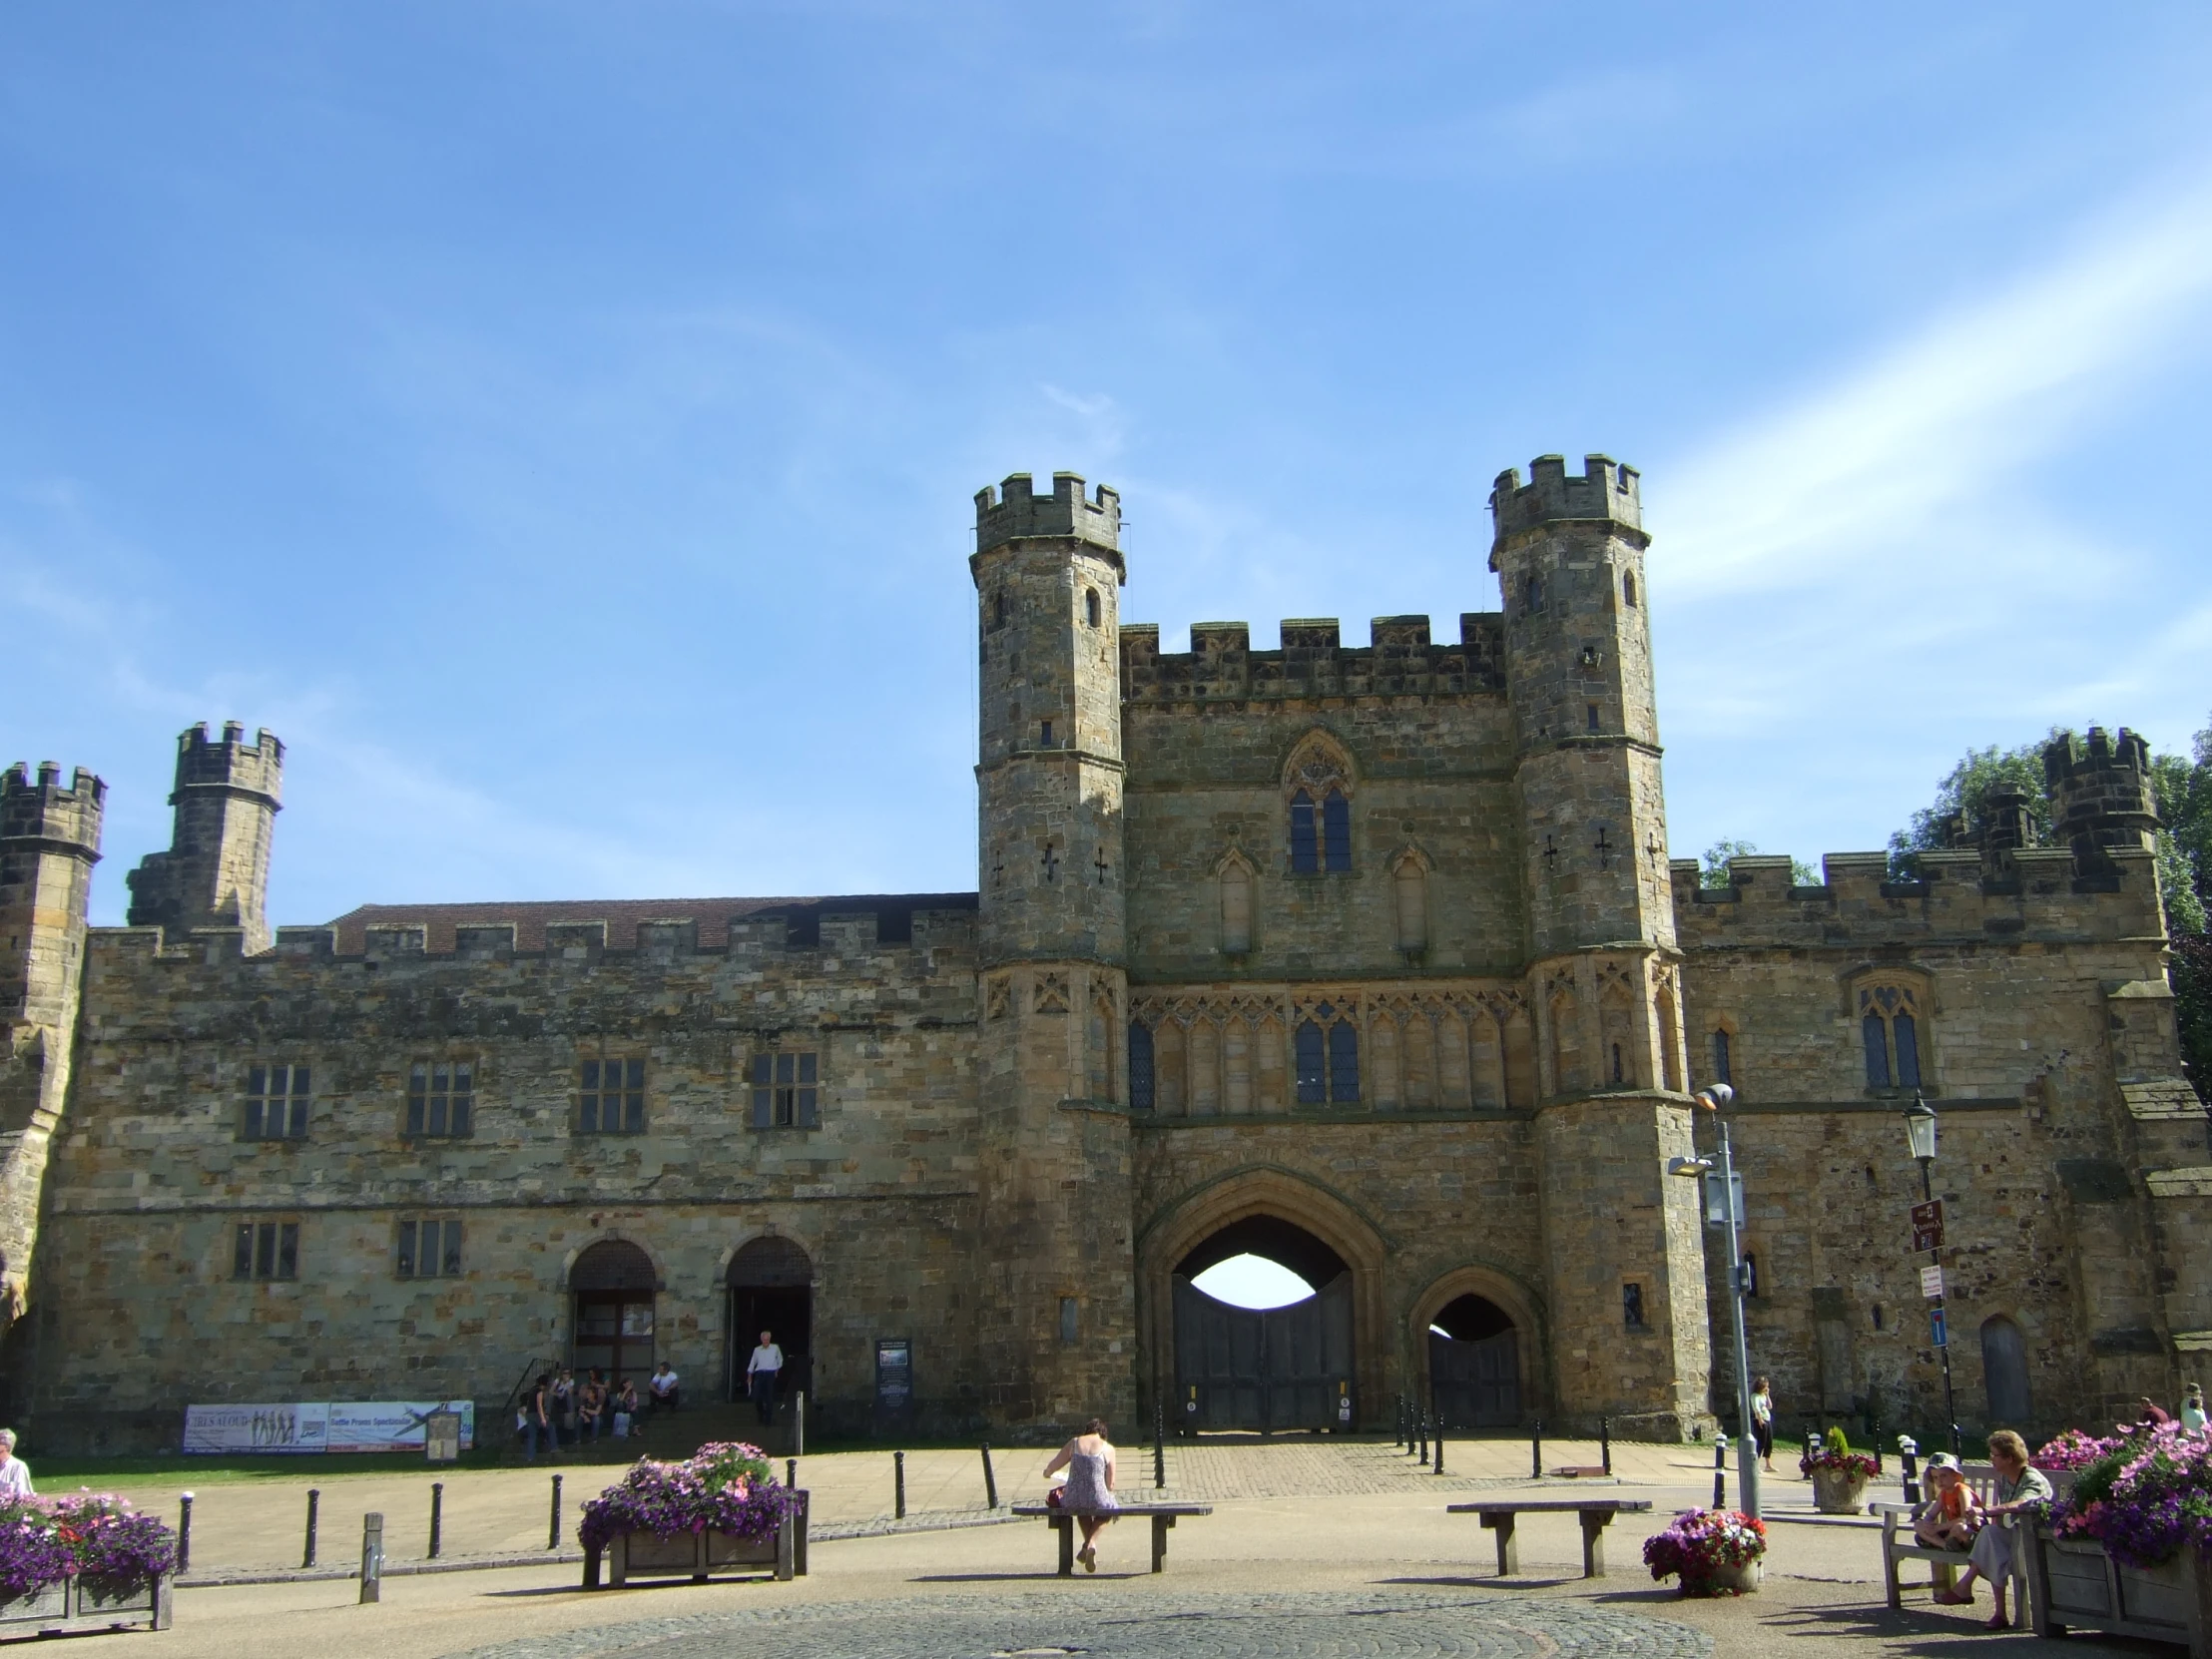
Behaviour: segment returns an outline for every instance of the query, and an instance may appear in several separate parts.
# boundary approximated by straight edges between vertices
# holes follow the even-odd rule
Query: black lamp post
[[[1933,1202],[1932,1165],[1936,1155],[1937,1116],[1918,1092],[1911,1107],[1904,1112],[1911,1153],[1921,1167],[1925,1202]],[[1942,1328],[1943,1341],[1936,1345],[1942,1371],[1946,1419],[1952,1456],[1962,1457],[1962,1438],[1956,1416],[1948,1344],[1948,1333],[1944,1294],[1941,1289],[1938,1247],[1929,1249],[1930,1264],[1937,1272],[1937,1293],[1933,1299],[1933,1312]]]

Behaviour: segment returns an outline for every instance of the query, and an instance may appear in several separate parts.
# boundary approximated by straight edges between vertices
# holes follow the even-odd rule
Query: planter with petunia
[[[1809,1443],[1800,1460],[1800,1468],[1813,1482],[1816,1510],[1826,1514],[1857,1514],[1863,1509],[1866,1484],[1879,1470],[1879,1460],[1871,1454],[1853,1451],[1841,1427],[1831,1427],[1821,1441]]]
[[[2077,1628],[2188,1645],[2193,1654],[2212,1656],[2212,1443],[2168,1425],[2138,1428],[2114,1440],[2096,1441],[2085,1435],[2038,1453],[2037,1463],[2087,1454],[2074,1468],[2072,1490],[2051,1505],[2045,1525],[2038,1527],[2029,1564],[2038,1633],[2056,1634]]]
[[[579,1536],[586,1552],[584,1586],[600,1588],[603,1559],[609,1585],[620,1588],[634,1577],[684,1576],[700,1581],[725,1568],[764,1568],[783,1580],[805,1572],[808,1494],[781,1486],[766,1452],[744,1441],[704,1445],[692,1458],[671,1462],[646,1459],[632,1466],[620,1482],[586,1504]]]
[[[0,1503],[0,1631],[69,1633],[139,1625],[165,1630],[171,1623],[171,1579],[177,1560],[177,1535],[158,1518],[136,1511],[123,1499],[87,1491],[64,1497],[15,1499]]]
[[[1768,1537],[1763,1521],[1738,1510],[1698,1509],[1683,1512],[1664,1530],[1644,1541],[1643,1557],[1656,1581],[1678,1575],[1683,1595],[1707,1597],[1750,1593],[1758,1589]]]

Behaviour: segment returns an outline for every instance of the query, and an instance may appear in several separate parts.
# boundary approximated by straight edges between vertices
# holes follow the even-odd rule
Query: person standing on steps
[[[774,1424],[781,1371],[784,1364],[783,1352],[773,1341],[772,1331],[764,1330],[760,1333],[760,1344],[751,1355],[747,1369],[748,1390],[756,1408],[759,1423],[767,1427]]]
[[[1116,1450],[1107,1438],[1107,1423],[1094,1416],[1082,1432],[1067,1442],[1043,1470],[1047,1479],[1064,1466],[1069,1474],[1059,1493],[1059,1506],[1074,1516],[1085,1541],[1077,1556],[1087,1572],[1096,1573],[1096,1537],[1113,1519],[1119,1507],[1115,1494]]]

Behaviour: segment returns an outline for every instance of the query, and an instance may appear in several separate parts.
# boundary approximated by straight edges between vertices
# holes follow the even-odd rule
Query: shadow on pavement
[[[1060,1578],[1055,1570],[1047,1569],[1041,1571],[956,1573],[914,1575],[908,1582],[927,1583],[1050,1582]],[[1072,1575],[1068,1581],[1072,1583],[1148,1578],[1152,1576],[1148,1571],[1137,1569]]]
[[[1458,1589],[1478,1589],[1504,1591],[1553,1588],[1570,1583],[1582,1582],[1578,1576],[1563,1575],[1550,1577],[1524,1576],[1502,1578],[1493,1574],[1480,1577],[1440,1576],[1400,1576],[1376,1580],[1378,1584],[1436,1586]]]

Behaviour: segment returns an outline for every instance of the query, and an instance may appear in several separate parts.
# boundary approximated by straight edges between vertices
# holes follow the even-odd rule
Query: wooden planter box
[[[664,1538],[648,1532],[623,1533],[610,1540],[605,1551],[605,1587],[624,1588],[631,1579],[685,1577],[702,1583],[719,1571],[764,1570],[778,1580],[788,1580],[807,1572],[808,1493],[801,1491],[798,1514],[787,1517],[775,1534],[754,1540],[723,1532],[686,1533]],[[602,1587],[601,1553],[587,1550],[582,1587],[595,1590]]]
[[[2172,1560],[2148,1570],[2122,1565],[2094,1541],[2053,1538],[2047,1529],[2037,1527],[2027,1563],[2035,1632],[2040,1636],[2058,1636],[2073,1628],[2185,1645],[2194,1659],[2212,1659],[2212,1569],[2187,1542]]]
[[[162,1631],[172,1626],[172,1580],[167,1574],[152,1579],[119,1586],[75,1579],[45,1588],[32,1596],[0,1602],[0,1639],[22,1636],[73,1634],[138,1627]]]

